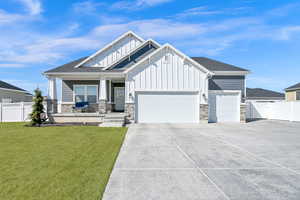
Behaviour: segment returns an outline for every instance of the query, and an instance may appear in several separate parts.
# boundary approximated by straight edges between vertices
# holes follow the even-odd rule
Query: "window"
[[[95,103],[97,102],[97,86],[87,86],[87,94],[86,92],[87,97],[86,98],[88,102]]]
[[[83,102],[96,103],[97,101],[97,89],[98,89],[97,85],[74,85],[74,98],[75,102]]]

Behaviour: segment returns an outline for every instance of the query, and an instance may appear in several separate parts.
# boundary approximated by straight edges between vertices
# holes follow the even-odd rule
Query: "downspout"
[[[209,81],[212,77],[212,75],[209,71],[208,73],[207,71],[206,76],[205,91],[205,93],[203,93],[203,98],[204,98],[206,103],[208,104],[208,97],[209,85]]]

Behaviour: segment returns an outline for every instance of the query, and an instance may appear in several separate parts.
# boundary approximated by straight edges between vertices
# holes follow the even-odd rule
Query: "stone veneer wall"
[[[129,121],[134,121],[135,119],[134,120],[135,112],[135,104],[133,103],[125,103],[125,109],[126,119]]]
[[[62,104],[61,107],[61,113],[71,113],[73,112],[73,108],[74,104]],[[99,111],[98,104],[96,103],[92,104],[89,104],[89,106],[86,112],[94,113]]]
[[[200,120],[201,122],[205,122],[208,123],[208,104],[200,104]]]
[[[241,103],[240,106],[240,122],[246,122],[246,104],[245,103]]]
[[[111,103],[107,103],[106,105],[107,113],[111,113],[113,110],[113,104]]]
[[[99,100],[99,107],[98,105],[99,109],[99,113],[102,114],[106,114],[107,112],[107,101],[105,100]]]

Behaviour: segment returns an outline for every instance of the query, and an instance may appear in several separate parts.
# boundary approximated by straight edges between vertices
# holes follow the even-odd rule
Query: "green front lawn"
[[[57,127],[47,127],[37,128],[25,127],[20,123],[0,123],[0,199],[11,200],[46,200],[50,199],[59,200],[100,200],[103,193],[126,132],[127,128],[103,128],[87,126]]]

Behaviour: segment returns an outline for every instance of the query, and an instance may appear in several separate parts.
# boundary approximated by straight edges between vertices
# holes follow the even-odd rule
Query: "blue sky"
[[[74,59],[91,54],[126,31],[131,30],[145,38],[153,38],[162,44],[168,42],[190,56],[203,56],[212,58],[251,70],[247,83],[248,87],[259,87],[281,91],[285,88],[300,81],[299,75],[300,71],[300,2],[295,0],[225,0],[221,1],[213,0],[126,0],[122,1],[72,0],[57,1],[49,0],[9,0],[11,1],[0,1],[0,79],[11,83],[31,91],[38,86],[46,93],[47,81],[41,74],[43,71],[63,64]]]

